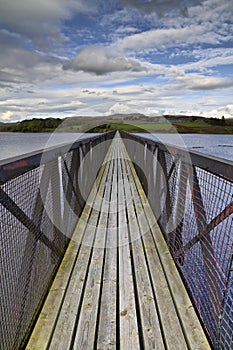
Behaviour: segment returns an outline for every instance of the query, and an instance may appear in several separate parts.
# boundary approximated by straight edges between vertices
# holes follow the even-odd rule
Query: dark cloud
[[[76,57],[71,60],[63,65],[63,70],[83,71],[89,73],[93,73],[97,75],[102,75],[113,72],[130,71],[141,71],[145,69],[139,62],[135,60],[121,55],[115,51],[110,48],[98,47],[92,46],[94,47],[86,47],[80,50],[76,56]]]
[[[67,39],[63,33],[61,23],[66,20],[70,20],[75,12],[92,14],[91,13],[96,11],[95,1],[91,0],[65,0],[67,1],[59,0],[30,0],[32,1],[24,0],[17,1],[9,0],[0,0],[0,23],[11,30],[22,34],[32,40],[34,47],[42,49],[48,49],[51,51],[56,51],[62,48],[62,45],[65,41]]]
[[[2,71],[0,71],[0,79],[1,83],[21,83],[21,80],[16,76],[12,74]]]

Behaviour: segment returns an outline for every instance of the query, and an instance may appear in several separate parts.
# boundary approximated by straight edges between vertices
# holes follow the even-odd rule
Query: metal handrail
[[[121,137],[136,140],[142,144],[146,144],[152,147],[157,147],[161,150],[170,153],[175,156],[177,155],[181,161],[187,162],[187,154],[189,158],[188,163],[191,159],[192,164],[202,169],[212,173],[223,177],[233,182],[233,161],[228,159],[223,158],[216,156],[214,156],[178,146],[168,143],[162,143],[161,141],[153,140],[141,136],[137,134],[128,133],[128,132],[121,131]]]
[[[94,141],[99,139],[100,135],[107,135],[111,138],[115,132],[107,132],[107,133],[94,136],[89,136],[80,140],[71,143],[69,142],[39,150],[12,157],[6,159],[0,160],[0,185],[1,185],[12,179],[17,176],[19,176],[39,166],[47,163],[56,159],[66,153],[74,150],[80,147],[80,146],[84,146],[94,142]]]

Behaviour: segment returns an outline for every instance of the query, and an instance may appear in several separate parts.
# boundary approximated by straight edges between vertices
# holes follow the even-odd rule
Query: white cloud
[[[6,111],[2,113],[1,120],[4,121],[11,121],[14,116],[15,113],[11,111]]]
[[[169,67],[165,72],[166,76],[175,79],[178,84],[182,88],[199,91],[208,90],[223,89],[228,88],[233,86],[233,80],[229,78],[224,77],[220,77],[212,75],[212,76],[197,74],[186,73],[185,69],[186,70],[190,70],[190,66],[193,67],[191,63],[186,65],[176,66]],[[197,68],[199,63],[196,63]],[[199,68],[200,69],[201,65]]]
[[[187,46],[193,44],[201,44],[206,43],[215,45],[219,43],[223,40],[223,37],[217,33],[211,31],[207,29],[205,25],[194,25],[183,28],[157,29],[151,30],[126,37],[122,39],[117,40],[115,45],[120,48],[125,49],[129,49],[138,50],[154,48],[169,48],[179,46]]]
[[[189,45],[199,45],[203,44],[216,45],[233,40],[232,29],[232,23],[233,9],[231,0],[219,1],[214,0],[196,1],[186,0],[175,3],[172,1],[153,1],[142,3],[136,0],[125,0],[125,2],[138,9],[149,8],[153,9],[157,14],[162,8],[163,16],[157,20],[154,17],[150,27],[154,29],[149,30],[122,38],[117,41],[116,45],[126,50],[128,49],[137,51],[151,49],[155,48],[164,50],[168,48],[177,47],[180,49]],[[154,15],[152,14],[145,17]]]
[[[187,88],[193,90],[201,91],[204,90],[210,90],[226,88],[231,87],[233,86],[233,80],[227,78],[223,78],[211,76],[211,77],[207,76],[203,76],[195,74],[191,74],[187,75],[184,75],[176,77],[176,80]]]
[[[199,56],[199,61],[189,63],[182,65],[182,68],[187,71],[193,70],[200,71],[209,68],[225,65],[233,65],[233,50],[231,49],[216,50],[214,49],[212,50],[210,49],[206,51],[208,52],[195,51],[193,54],[198,58]],[[204,59],[201,58],[204,57]]]
[[[138,32],[138,29],[134,27],[121,26],[117,28],[115,32],[118,34],[122,34],[125,35],[134,33]]]
[[[183,82],[157,87],[153,85],[148,86],[140,85],[131,85],[115,87],[98,87],[86,89],[80,87],[66,88],[58,90],[42,89],[35,90],[33,94],[27,93],[22,90],[20,93],[12,94],[0,101],[0,119],[7,121],[20,120],[31,116],[46,117],[50,116],[57,117],[67,117],[77,115],[108,115],[114,113],[124,113],[139,112],[148,115],[175,114],[179,113],[221,117],[221,115],[229,116],[233,114],[232,99],[232,91],[223,95],[219,95],[219,90],[205,90],[205,95],[193,95],[192,90],[185,87],[190,82]]]
[[[117,51],[110,48],[90,46],[82,49],[77,53],[76,57],[63,65],[64,70],[82,71],[90,73],[93,73],[97,75],[101,75],[113,72],[128,71],[137,71],[146,70],[142,66],[139,61],[120,55]]]
[[[126,104],[120,103],[118,102],[116,103],[110,107],[110,108],[105,114],[105,115],[118,114],[125,114],[130,113],[137,112],[137,109],[134,109]]]
[[[232,117],[233,115],[233,104],[227,104],[229,105],[219,107],[217,110],[218,115],[224,115],[226,117]]]

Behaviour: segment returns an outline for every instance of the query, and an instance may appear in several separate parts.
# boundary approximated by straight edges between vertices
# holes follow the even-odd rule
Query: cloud
[[[232,23],[233,9],[231,0],[220,1],[212,0],[200,1],[184,0],[180,1],[175,4],[174,1],[160,1],[158,0],[142,2],[138,0],[125,0],[124,3],[138,9],[149,8],[154,9],[155,12],[162,8],[163,10],[163,16],[158,19],[153,18],[153,13],[145,16],[145,20],[152,21],[150,24],[150,30],[146,30],[146,25],[140,33],[134,34],[120,39],[116,42],[116,46],[126,50],[128,49],[137,51],[152,49],[156,48],[163,51],[169,48],[173,48],[177,47],[181,49],[190,45],[194,46],[203,44],[214,45],[224,44],[233,40],[232,29]]]
[[[6,112],[2,113],[1,120],[4,121],[9,121],[13,120],[14,116],[14,112],[10,111],[4,111]]]
[[[182,66],[183,69],[187,71],[199,71],[204,70],[208,68],[211,68],[226,65],[233,65],[233,49],[229,48],[230,49],[226,48],[227,49],[221,48],[223,49],[218,49],[194,50],[192,54],[198,60],[193,62],[187,63],[183,65]]]
[[[136,71],[134,72],[145,70],[142,66],[139,61],[121,55],[116,51],[109,48],[92,46],[83,48],[77,53],[76,57],[71,60],[63,65],[63,70],[83,71],[89,73],[93,73],[97,75],[102,75],[113,72],[132,71]]]
[[[179,83],[188,89],[199,91],[208,90],[212,90],[219,89],[228,88],[233,86],[233,80],[229,79],[230,78],[225,78],[210,76],[204,76],[196,74],[189,74],[187,75],[183,75],[176,77],[177,82]]]
[[[31,27],[33,23],[37,22],[41,22],[41,26],[38,28],[33,28],[37,31],[43,30],[43,23],[58,23],[61,19],[65,19],[69,18],[73,15],[74,11],[84,13],[92,13],[96,11],[95,1],[91,0],[52,0],[54,1],[46,0],[39,0],[41,1],[33,0],[22,0],[18,1],[0,0],[0,5],[1,9],[0,16],[0,23],[6,23],[15,28],[24,28],[24,30],[30,29],[31,33]]]
[[[227,104],[229,105],[219,107],[217,110],[218,114],[224,115],[224,116],[228,117],[232,117],[233,115],[233,104]]]
[[[122,39],[117,40],[116,47],[127,50],[128,49],[132,49],[138,51],[143,49],[158,48],[168,48],[180,46],[186,46],[194,44],[204,44],[206,43],[214,45],[219,44],[223,40],[224,40],[222,36],[216,33],[208,31],[205,25],[193,25],[182,28],[156,29],[147,31],[129,36]]]
[[[113,113],[123,113],[140,112],[148,115],[175,114],[182,112],[185,114],[190,114],[221,117],[221,115],[229,116],[232,110],[232,89],[225,90],[221,95],[219,89],[210,90],[210,85],[213,81],[206,82],[204,95],[200,89],[201,94],[196,93],[195,86],[198,80],[197,76],[184,75],[184,80],[177,81],[173,84],[167,84],[158,86],[154,84],[149,85],[137,84],[124,84],[121,86],[89,87],[88,89],[81,87],[69,87],[65,86],[54,90],[44,87],[43,89],[38,87],[34,89],[34,94],[28,93],[22,89],[20,92],[1,95],[0,104],[0,119],[9,120],[19,120],[35,116],[42,117],[67,117],[77,115],[107,115]],[[205,84],[203,79],[202,86]],[[183,72],[177,72],[178,75]],[[172,79],[176,79],[173,75]]]
[[[67,1],[59,0],[42,0],[38,1],[34,0],[22,0],[18,1],[0,0],[0,23],[8,28],[13,32],[19,32],[21,33],[30,39],[33,46],[42,49],[48,49],[51,51],[61,49],[60,44],[64,42],[67,38],[62,32],[62,21],[71,19],[74,13],[92,13],[95,9],[95,2],[92,0],[65,0]]]
[[[175,3],[170,0],[115,0],[108,2],[104,0],[22,0],[18,1],[8,0],[0,0],[0,51],[0,98],[1,116],[7,120],[21,119],[29,116],[62,116],[95,114],[102,114],[108,111],[137,111],[148,114],[167,112],[176,113],[186,110],[191,113],[192,106],[198,106],[200,115],[215,110],[218,114],[219,105],[229,114],[232,110],[232,81],[233,75],[229,65],[233,65],[232,32],[232,0],[204,0],[181,0]],[[33,95],[27,91],[34,91]]]
[[[130,113],[137,112],[137,108],[133,108],[131,107],[127,104],[116,102],[118,103],[113,104],[110,108],[105,114],[107,115],[116,114],[125,114]]]
[[[229,78],[212,76],[197,74],[186,73],[184,69],[188,66],[184,65],[182,66],[173,66],[167,69],[166,74],[168,78],[170,77],[174,79],[178,85],[177,88],[182,88],[199,91],[208,90],[222,89],[232,87],[233,85],[233,80]]]
[[[137,0],[121,0],[122,3],[126,6],[136,8],[140,11],[144,13],[148,13],[155,12],[159,17],[163,16],[172,11],[173,13],[175,12],[186,13],[187,7],[187,6],[191,6],[194,2],[195,4],[202,2],[197,0],[196,1],[192,0],[186,1],[188,0],[179,0],[179,2],[176,2],[174,7],[174,1],[172,0],[166,0],[162,1],[158,0],[152,0],[141,2],[143,1]]]

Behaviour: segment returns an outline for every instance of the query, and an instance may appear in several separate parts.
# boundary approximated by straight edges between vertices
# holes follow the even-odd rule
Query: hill
[[[107,117],[103,116],[97,117],[75,117],[60,119],[61,118],[53,119],[54,118],[25,120],[20,122],[12,123],[0,123],[0,132],[52,132],[55,130],[59,132],[101,132],[113,130],[123,130],[131,132],[171,133],[177,132],[182,133],[186,133],[233,134],[233,119],[206,118],[197,116],[171,115],[159,116],[148,116],[138,113],[133,113],[129,114],[115,114]]]

